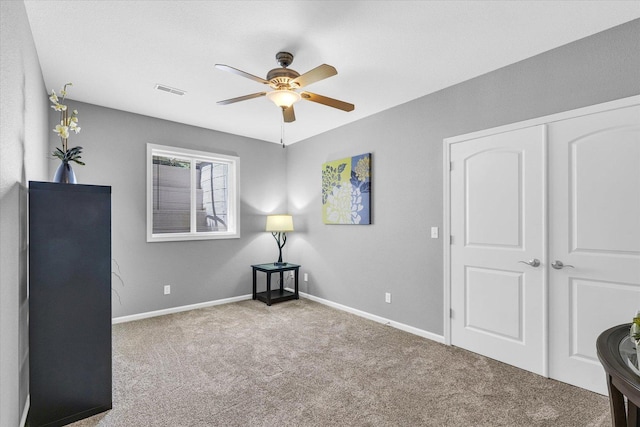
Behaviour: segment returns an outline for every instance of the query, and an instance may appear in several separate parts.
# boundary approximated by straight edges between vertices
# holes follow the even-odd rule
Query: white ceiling
[[[74,82],[68,97],[80,101],[273,142],[280,142],[281,111],[264,97],[224,106],[215,102],[265,90],[264,85],[214,68],[220,62],[261,77],[277,66],[274,55],[283,49],[296,56],[290,68],[303,73],[323,63],[334,65],[339,74],[309,86],[305,90],[356,104],[355,110],[349,113],[306,101],[295,104],[296,122],[285,125],[285,144],[296,142],[609,28],[640,17],[640,1],[75,1],[25,0],[25,4],[47,88],[58,91],[65,82]],[[157,83],[187,91],[182,97],[154,90]]]

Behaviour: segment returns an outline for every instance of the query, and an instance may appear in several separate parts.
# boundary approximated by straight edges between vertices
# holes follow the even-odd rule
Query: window
[[[238,157],[151,144],[147,144],[147,242],[233,238],[239,238],[239,161]]]

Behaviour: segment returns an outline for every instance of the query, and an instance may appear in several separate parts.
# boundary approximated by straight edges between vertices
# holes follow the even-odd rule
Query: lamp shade
[[[284,214],[282,215],[268,215],[266,225],[266,231],[275,232],[287,232],[294,231],[292,216]]]
[[[282,108],[288,108],[296,102],[300,100],[301,96],[296,92],[292,90],[284,89],[272,91],[266,94],[267,98],[278,106]]]

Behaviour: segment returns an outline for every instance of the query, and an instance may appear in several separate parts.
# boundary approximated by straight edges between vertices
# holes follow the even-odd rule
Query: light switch
[[[431,238],[436,239],[439,237],[439,231],[438,227],[431,227]]]

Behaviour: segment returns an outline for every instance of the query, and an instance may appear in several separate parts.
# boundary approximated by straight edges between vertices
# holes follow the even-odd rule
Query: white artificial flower
[[[77,134],[79,133],[81,128],[77,125],[77,119],[74,121],[73,119],[69,124],[69,128],[75,132],[75,134]]]
[[[69,128],[66,126],[60,125],[56,125],[56,127],[53,131],[58,134],[61,138],[66,139],[69,137],[69,131],[68,133]]]
[[[52,108],[56,111],[66,111],[67,107],[66,105],[56,103],[52,106],[50,107]]]

